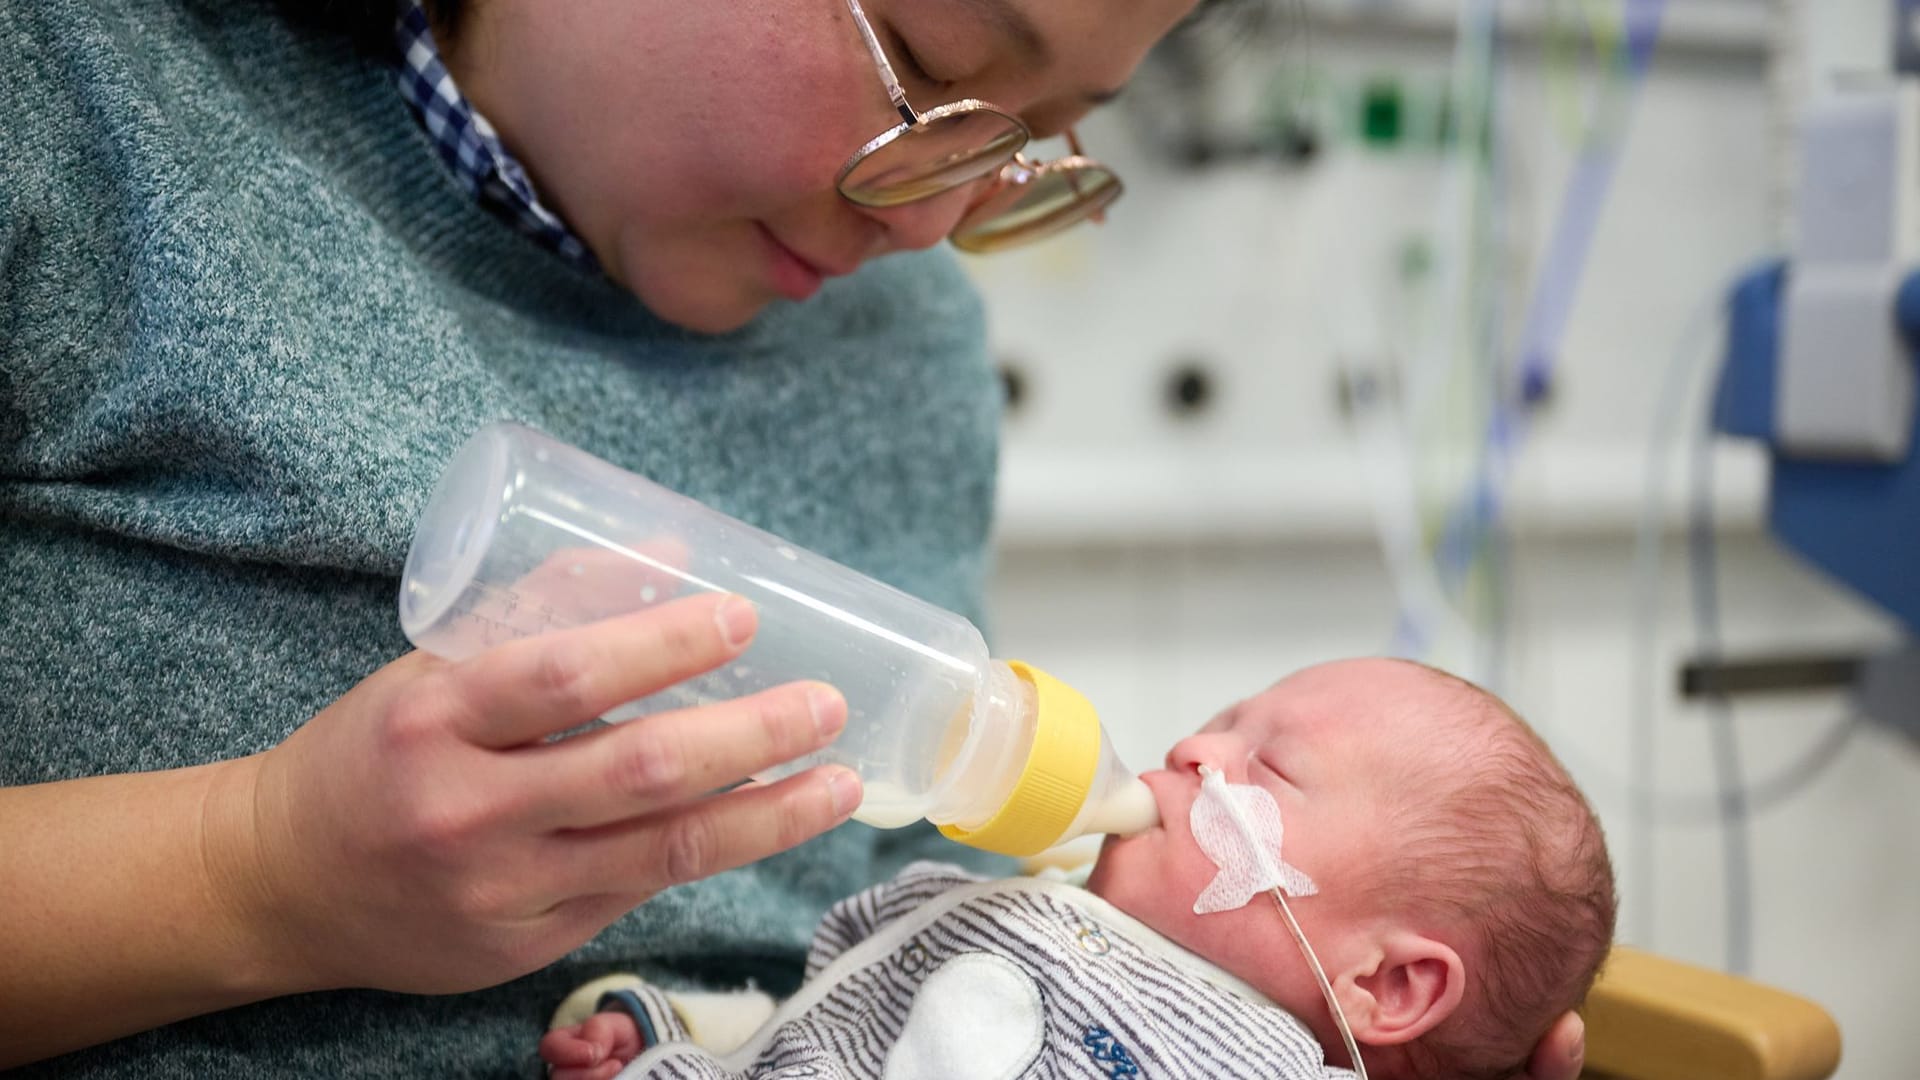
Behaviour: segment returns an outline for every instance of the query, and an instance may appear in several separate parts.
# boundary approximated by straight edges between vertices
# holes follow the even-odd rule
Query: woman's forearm
[[[197,767],[0,789],[0,957],[6,958],[0,984],[0,1070],[182,1019],[301,989],[286,971],[277,972],[264,931],[248,916],[247,883],[233,855],[245,847],[252,758]]]
[[[285,994],[344,987],[447,994],[496,985],[549,964],[661,890],[787,850],[846,820],[861,798],[857,776],[822,766],[761,785],[739,781],[822,748],[845,723],[845,699],[822,684],[797,683],[553,742],[548,737],[735,659],[752,641],[754,608],[738,598],[704,594],[577,628],[508,643],[460,665],[412,652],[376,671],[264,754],[200,767],[0,789],[0,1069],[181,1019]]]

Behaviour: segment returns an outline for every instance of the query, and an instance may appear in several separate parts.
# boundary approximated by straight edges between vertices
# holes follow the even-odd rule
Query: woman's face
[[[579,234],[610,274],[666,320],[707,333],[735,329],[776,298],[799,300],[875,255],[938,244],[958,221],[968,199],[965,190],[887,210],[861,209],[839,198],[834,177],[857,148],[898,121],[844,0],[471,0],[457,40],[447,50],[454,77],[529,171],[539,191]],[[974,96],[1022,116],[1040,137],[1058,134],[1123,84],[1150,46],[1187,13],[1196,0],[868,0],[862,5],[916,110]]]

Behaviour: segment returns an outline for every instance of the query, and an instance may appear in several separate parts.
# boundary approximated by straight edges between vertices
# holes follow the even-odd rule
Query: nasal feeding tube
[[[760,627],[737,661],[610,712],[610,722],[728,700],[798,679],[814,679],[836,686],[848,703],[846,726],[831,746],[757,775],[772,780],[824,762],[845,765],[861,776],[865,797],[854,818],[887,829],[927,818],[953,839],[1003,854],[1028,855],[1088,832],[1141,832],[1159,820],[1151,792],[1121,764],[1091,705],[1074,688],[1027,664],[991,658],[980,632],[965,619],[791,544],[527,427],[499,422],[483,429],[455,456],[419,518],[398,598],[402,629],[419,648],[452,659],[464,659],[506,641],[626,614],[701,592],[739,593],[757,606]]]
[[[1341,1035],[1358,1080],[1367,1080],[1367,1073],[1347,1019],[1321,964],[1287,904],[1284,889],[1299,895],[1313,895],[1318,889],[1306,875],[1280,858],[1283,829],[1278,805],[1269,792],[1256,785],[1228,784],[1219,769],[1200,764],[1201,791],[1190,809],[1189,830],[1202,850],[1221,870],[1195,903],[1195,914],[1239,909],[1251,900],[1256,883],[1274,900],[1292,936],[1304,956]]]

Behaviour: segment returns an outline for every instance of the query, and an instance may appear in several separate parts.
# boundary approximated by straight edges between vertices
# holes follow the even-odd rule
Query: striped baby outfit
[[[983,880],[936,863],[916,863],[890,882],[843,900],[824,919],[812,945],[806,982],[743,1047],[719,1058],[691,1043],[665,995],[648,986],[638,991],[648,1022],[661,1040],[621,1072],[619,1080],[801,1080],[1010,1080],[1015,1077],[1092,1079],[1250,1077],[1274,1080],[1351,1078],[1352,1072],[1325,1064],[1321,1048],[1303,1024],[1237,979],[1170,941],[1080,887],[1030,878]]]

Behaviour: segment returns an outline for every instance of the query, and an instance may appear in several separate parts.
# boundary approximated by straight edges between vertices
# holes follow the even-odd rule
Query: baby
[[[629,1077],[1015,1077],[1044,1060],[1060,1076],[1337,1077],[1351,1064],[1335,1018],[1276,901],[1264,893],[1228,896],[1226,909],[1196,915],[1196,896],[1219,897],[1228,876],[1191,832],[1204,767],[1219,772],[1243,806],[1271,799],[1281,822],[1273,861],[1291,868],[1290,907],[1326,974],[1370,1077],[1520,1077],[1531,1050],[1559,1015],[1581,1002],[1611,944],[1616,903],[1611,868],[1595,815],[1545,745],[1496,697],[1460,679],[1412,662],[1366,658],[1311,667],[1232,707],[1171,749],[1164,769],[1145,774],[1163,822],[1139,836],[1108,838],[1084,888],[1031,878],[984,882],[929,863],[836,905],[818,930],[803,986],[724,1059],[685,1040],[714,1033],[712,996],[674,997],[636,982],[605,1000],[620,1007],[550,1031],[539,1047],[556,1080],[604,1080],[632,1063]],[[749,998],[724,999],[737,1016]]]

